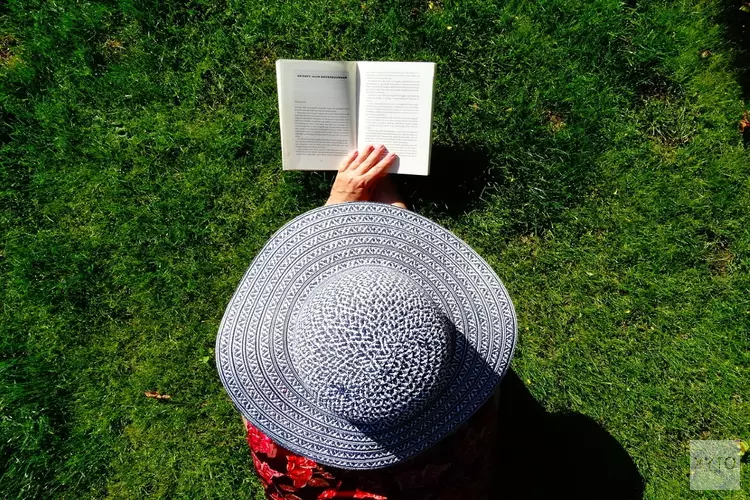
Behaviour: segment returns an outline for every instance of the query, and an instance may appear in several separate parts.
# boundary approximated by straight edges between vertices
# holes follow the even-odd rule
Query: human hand
[[[374,146],[367,144],[360,153],[356,151],[347,156],[339,168],[328,199],[325,205],[353,201],[369,201],[380,179],[385,176],[388,168],[392,165],[396,158],[395,153],[388,153],[384,145]]]

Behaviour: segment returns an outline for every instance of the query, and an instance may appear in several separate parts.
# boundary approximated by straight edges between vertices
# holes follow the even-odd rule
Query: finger
[[[346,157],[341,163],[338,169],[339,173],[346,170],[352,165],[353,161],[357,158],[358,154],[357,150],[352,151],[354,152],[349,153]]]
[[[369,179],[376,179],[384,176],[387,172],[388,168],[393,165],[397,157],[396,153],[390,152],[370,169],[365,176]]]
[[[368,156],[374,148],[374,146],[369,144],[362,148],[358,155],[352,162],[350,166],[347,170],[356,170],[361,164]]]
[[[379,145],[373,149],[367,157],[360,163],[355,172],[361,175],[367,172],[379,161],[385,150],[385,145]]]

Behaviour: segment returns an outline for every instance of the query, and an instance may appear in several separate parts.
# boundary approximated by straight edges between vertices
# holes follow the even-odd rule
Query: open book
[[[427,62],[351,62],[278,60],[276,64],[283,163],[284,170],[336,170],[347,154],[368,144],[384,144],[388,150],[399,156],[388,172],[395,173],[425,175],[429,173],[435,64]]]

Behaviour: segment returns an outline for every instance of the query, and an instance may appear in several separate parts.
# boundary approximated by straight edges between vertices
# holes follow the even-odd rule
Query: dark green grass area
[[[744,464],[743,490],[724,495],[689,491],[689,440],[750,438],[750,163],[736,126],[743,113],[741,49],[731,38],[742,2],[573,0],[523,1],[264,1],[107,2],[11,0],[0,9],[0,497],[110,497],[261,498],[240,422],[215,373],[213,343],[223,310],[248,264],[274,230],[302,211],[324,203],[330,175],[281,171],[274,65],[276,58],[352,60],[428,60],[437,62],[433,174],[427,179],[398,179],[415,209],[453,229],[491,263],[506,284],[517,308],[521,335],[513,366],[534,397],[550,412],[578,412],[595,420],[623,446],[644,478],[646,498],[748,498],[750,474]],[[539,461],[555,462],[555,441],[539,453]],[[169,402],[145,398],[145,390],[171,395]]]

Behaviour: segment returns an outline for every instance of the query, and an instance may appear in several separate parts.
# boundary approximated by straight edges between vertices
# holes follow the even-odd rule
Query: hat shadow
[[[554,498],[562,494],[565,498],[625,500],[642,499],[644,492],[644,481],[632,459],[616,439],[590,418],[578,413],[549,413],[536,401],[513,370],[509,370],[500,384],[500,402],[498,424],[500,428],[500,474],[513,480],[502,483],[508,498],[521,499]]]

